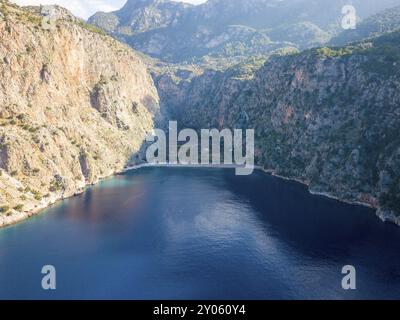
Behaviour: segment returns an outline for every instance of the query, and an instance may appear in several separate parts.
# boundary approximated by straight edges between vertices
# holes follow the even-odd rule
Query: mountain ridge
[[[301,50],[310,47],[323,45],[340,32],[342,16],[341,10],[344,3],[340,0],[328,1],[299,0],[291,1],[259,0],[211,0],[198,6],[182,5],[169,1],[157,1],[153,0],[145,1],[129,0],[125,6],[119,10],[111,13],[97,13],[87,21],[101,28],[115,37],[142,52],[165,61],[177,63],[188,62],[197,62],[210,56],[222,60],[228,58],[233,58],[240,60],[249,55],[266,55],[277,48],[294,47]],[[383,9],[400,4],[399,0],[385,0],[378,3],[371,0],[355,0],[353,3],[360,17],[364,18]],[[246,29],[247,35],[242,37]],[[237,26],[234,32],[232,26]],[[270,49],[272,43],[275,49]],[[138,2],[141,6],[138,11]],[[121,20],[121,16],[126,17]]]

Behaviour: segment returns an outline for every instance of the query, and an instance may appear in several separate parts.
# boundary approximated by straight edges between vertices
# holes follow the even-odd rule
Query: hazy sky
[[[20,5],[39,5],[58,4],[68,9],[78,16],[86,19],[94,13],[98,11],[112,11],[120,8],[124,5],[127,0],[11,0]],[[174,0],[177,1],[186,2],[190,3],[195,4],[206,2],[206,0]]]

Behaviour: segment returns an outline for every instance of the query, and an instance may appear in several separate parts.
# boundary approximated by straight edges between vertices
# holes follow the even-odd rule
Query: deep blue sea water
[[[56,204],[38,216],[17,225],[0,230],[0,298],[5,299],[204,299],[400,299],[400,227],[380,222],[371,210],[358,206],[352,206],[322,197],[310,195],[304,186],[257,172],[250,176],[235,176],[234,169],[146,168],[113,178],[90,188],[82,195]],[[53,265],[56,269],[57,290],[45,292],[41,287],[41,270],[43,265]],[[345,291],[341,286],[343,265],[353,265],[357,271],[357,290]]]

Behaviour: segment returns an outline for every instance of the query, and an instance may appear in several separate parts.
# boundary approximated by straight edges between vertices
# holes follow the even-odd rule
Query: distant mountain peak
[[[171,2],[168,0],[128,0],[121,10],[127,9],[131,9],[138,8],[154,4],[164,3],[167,2]]]
[[[151,6],[155,6],[167,4],[174,6],[186,7],[187,6],[192,6],[191,4],[168,0],[128,0],[126,3],[119,11],[134,10],[136,10],[142,8]]]

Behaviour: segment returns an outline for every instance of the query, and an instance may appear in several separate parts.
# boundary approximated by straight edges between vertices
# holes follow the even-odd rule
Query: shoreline
[[[28,212],[21,212],[2,219],[1,221],[0,229],[12,226],[27,220],[32,217],[40,215],[42,211],[46,210],[47,208],[56,203],[83,194],[89,186],[94,186],[106,179],[132,171],[139,170],[145,168],[203,168],[226,169],[234,169],[239,168],[242,166],[234,165],[215,165],[211,164],[205,165],[199,164],[195,165],[187,164],[171,164],[167,163],[153,164],[143,163],[140,164],[129,166],[120,171],[117,171],[109,175],[100,178],[95,182],[86,185],[81,189],[67,195],[53,196],[34,209]],[[253,166],[254,170],[261,171],[266,174],[273,177],[284,180],[298,183],[306,187],[308,191],[311,195],[324,197],[351,205],[357,205],[366,207],[375,210],[375,215],[383,222],[389,222],[394,224],[400,226],[400,217],[393,212],[383,210],[368,203],[359,201],[353,201],[340,198],[327,192],[320,192],[311,190],[309,185],[300,179],[284,177],[277,174],[272,170],[268,170],[260,166]]]
[[[0,230],[7,227],[13,226],[28,220],[33,217],[38,216],[52,205],[74,197],[78,196],[82,194],[86,191],[88,187],[96,185],[102,181],[113,177],[122,172],[123,171],[117,171],[108,175],[98,178],[98,180],[94,182],[85,184],[85,185],[75,191],[60,195],[54,194],[44,200],[33,209],[29,211],[19,212],[12,215],[0,218]]]
[[[384,210],[369,203],[360,201],[355,201],[343,199],[328,192],[313,191],[307,183],[299,179],[285,177],[277,174],[272,170],[265,169],[264,167],[255,165],[254,170],[261,171],[270,176],[287,181],[299,183],[307,188],[307,190],[311,195],[323,197],[347,204],[352,205],[362,206],[370,209],[375,210],[375,214],[383,223],[388,222],[396,225],[400,227],[400,217],[393,212],[385,212]],[[163,163],[161,164],[141,164],[133,166],[128,167],[123,170],[123,174],[130,171],[139,170],[143,168],[156,167],[165,168],[169,167],[176,168],[205,168],[228,169],[233,169],[241,167],[237,165],[211,165],[213,164],[205,165],[198,164],[196,165],[189,165],[173,164]]]

